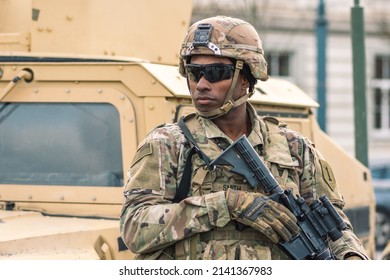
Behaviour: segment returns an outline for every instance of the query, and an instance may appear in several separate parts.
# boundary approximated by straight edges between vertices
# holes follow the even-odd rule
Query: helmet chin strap
[[[225,98],[224,103],[221,107],[207,112],[202,112],[197,109],[196,108],[196,113],[205,118],[210,119],[214,119],[224,115],[228,113],[231,109],[240,105],[244,103],[251,96],[247,94],[246,94],[235,101],[232,98],[237,80],[239,76],[240,70],[242,70],[244,65],[243,62],[238,60],[236,63],[233,77],[232,82],[228,91]]]

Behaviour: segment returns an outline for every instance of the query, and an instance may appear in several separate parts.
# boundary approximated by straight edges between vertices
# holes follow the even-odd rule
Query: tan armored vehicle
[[[119,219],[123,196],[123,185],[127,178],[126,172],[138,144],[151,129],[163,122],[174,122],[182,115],[193,111],[186,84],[177,71],[178,50],[191,17],[192,1],[173,0],[121,1],[113,6],[110,1],[80,0],[2,0],[0,4],[0,259],[127,259],[133,256],[120,240]],[[318,104],[290,82],[271,78],[268,82],[258,84],[257,93],[250,99],[260,113],[278,117],[313,140],[333,166],[347,202],[347,212],[359,237],[372,257],[374,253],[374,199],[369,170],[347,154],[319,129],[312,111]]]
[[[382,254],[381,258],[384,260],[390,260],[390,240],[389,240],[386,245],[382,253]]]

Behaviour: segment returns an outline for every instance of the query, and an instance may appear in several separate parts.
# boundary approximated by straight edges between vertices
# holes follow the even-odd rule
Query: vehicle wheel
[[[384,213],[379,210],[376,213],[376,222],[375,241],[377,249],[383,249],[385,246],[388,240],[390,240],[390,218]]]

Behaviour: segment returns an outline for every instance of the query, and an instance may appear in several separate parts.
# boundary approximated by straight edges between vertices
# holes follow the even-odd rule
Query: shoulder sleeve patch
[[[137,162],[147,155],[151,155],[153,152],[152,144],[150,143],[146,143],[140,147],[137,152],[135,156],[131,165],[132,166]]]
[[[332,191],[335,189],[336,185],[336,180],[332,170],[330,166],[326,160],[320,159],[320,163],[322,171],[322,175],[324,180],[331,189]]]

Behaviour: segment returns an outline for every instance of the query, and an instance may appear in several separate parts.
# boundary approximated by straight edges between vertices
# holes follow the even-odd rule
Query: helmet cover
[[[217,17],[206,18],[195,23],[189,28],[181,47],[180,52],[180,58],[179,71],[182,76],[185,76],[185,64],[188,58],[194,55],[212,55],[231,58],[236,60],[240,60],[249,66],[250,71],[254,78],[264,81],[268,79],[267,70],[267,63],[265,59],[261,40],[255,28],[250,24],[240,19],[223,16],[215,16]]]

